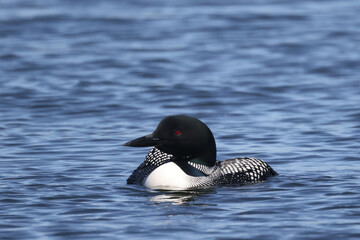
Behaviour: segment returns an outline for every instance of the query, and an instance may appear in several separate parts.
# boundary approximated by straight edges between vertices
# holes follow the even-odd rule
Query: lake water
[[[265,239],[360,239],[360,18],[360,1],[311,1],[253,0],[233,1],[140,1],[1,0],[0,8],[0,239]],[[143,160],[148,150],[122,147],[124,142],[152,132],[163,117],[175,114],[186,114],[199,118],[212,129],[217,142],[219,160],[243,156],[259,157],[268,163],[280,174],[266,182],[247,186],[215,188],[208,190],[178,192],[149,190],[141,186],[126,185],[126,179]]]

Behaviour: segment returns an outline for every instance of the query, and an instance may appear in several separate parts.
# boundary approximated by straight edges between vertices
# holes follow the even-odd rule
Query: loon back
[[[209,167],[204,165],[194,163],[189,161],[186,166],[194,171],[187,173],[189,169],[184,171],[183,166],[177,162],[175,157],[160,150],[155,147],[147,154],[144,162],[135,170],[127,180],[127,184],[138,184],[147,186],[151,188],[168,189],[187,189],[204,187],[234,185],[241,185],[259,182],[266,180],[268,177],[278,175],[267,163],[259,159],[247,157],[231,159],[223,161],[217,161],[213,167]],[[179,164],[178,168],[172,168],[168,174],[160,176],[161,173],[156,173],[155,169],[160,169],[168,163]],[[181,180],[177,178],[177,174],[183,174],[183,179]],[[161,179],[160,183],[153,183],[154,179]],[[202,175],[196,174],[196,172],[202,173]]]
[[[277,175],[277,172],[270,167],[267,163],[262,160],[256,158],[250,157],[241,157],[239,158],[229,159],[222,162],[219,161],[220,165],[219,169],[209,176],[215,179],[216,185],[224,185],[245,184],[254,183],[264,181],[269,177]]]

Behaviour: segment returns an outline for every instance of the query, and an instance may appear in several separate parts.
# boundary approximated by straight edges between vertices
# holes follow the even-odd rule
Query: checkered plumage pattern
[[[248,157],[230,159],[222,162],[218,160],[214,166],[210,167],[200,164],[189,161],[187,163],[204,174],[204,176],[195,177],[189,175],[189,188],[195,188],[213,186],[244,184],[254,183],[266,180],[269,177],[277,174],[269,165],[260,159]],[[162,165],[175,159],[173,155],[165,153],[155,147],[150,150],[144,161],[132,174],[128,179],[126,183],[133,184],[142,184],[144,180],[153,170]]]

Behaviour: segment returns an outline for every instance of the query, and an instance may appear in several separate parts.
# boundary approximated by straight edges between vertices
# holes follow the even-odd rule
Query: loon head
[[[166,117],[160,122],[154,132],[151,134],[135,139],[124,144],[124,146],[141,147],[154,146],[165,153],[172,154],[176,159],[189,161],[207,166],[214,166],[216,162],[216,144],[212,133],[208,127],[201,121],[195,118],[183,115],[175,115]]]

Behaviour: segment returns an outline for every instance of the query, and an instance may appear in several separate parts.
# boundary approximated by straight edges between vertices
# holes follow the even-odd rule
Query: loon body
[[[198,119],[182,115],[177,115],[164,118],[153,133],[137,139],[125,143],[124,146],[142,147],[150,146],[154,146],[147,155],[144,161],[131,175],[126,182],[129,184],[139,184],[154,189],[188,189],[217,186],[255,183],[266,180],[268,177],[278,175],[269,165],[262,160],[250,157],[245,157],[232,159],[221,161],[216,161],[216,149],[215,140],[212,133],[208,127]]]

